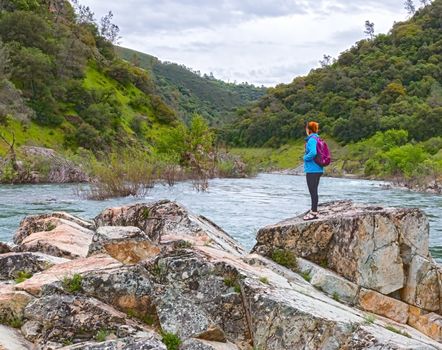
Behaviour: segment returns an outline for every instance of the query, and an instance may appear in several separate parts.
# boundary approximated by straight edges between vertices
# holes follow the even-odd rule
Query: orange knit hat
[[[314,133],[317,133],[319,130],[319,124],[317,122],[311,121],[312,122],[308,122],[307,126],[310,131]]]

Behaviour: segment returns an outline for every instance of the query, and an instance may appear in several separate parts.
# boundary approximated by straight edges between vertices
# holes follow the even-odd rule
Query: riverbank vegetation
[[[0,135],[0,183],[28,183],[52,181],[54,156],[60,163],[62,158],[85,173],[92,182],[90,197],[101,197],[139,193],[142,188],[148,188],[152,182],[163,181],[171,184],[180,179],[195,179],[197,188],[206,188],[208,178],[219,175],[228,176],[233,174],[235,160],[223,157],[216,150],[213,131],[205,118],[192,112],[200,109],[181,109],[171,103],[153,70],[139,68],[137,62],[124,61],[114,51],[119,38],[119,27],[112,22],[113,16],[111,12],[97,21],[90,8],[79,3],[60,0],[50,2],[35,0],[13,1],[0,3]],[[187,87],[197,95],[202,106],[207,98],[214,102],[221,89],[226,96],[239,89],[244,92],[243,99],[230,98],[224,105],[217,105],[201,111],[207,116],[214,117],[213,111],[220,112],[236,108],[237,104],[263,93],[263,89],[233,84],[220,84],[216,79],[199,77],[195,72],[172,69],[189,82],[194,78],[210,81],[212,88],[204,94],[193,85]],[[87,178],[80,176],[71,181]],[[29,147],[33,148],[31,156],[28,151]],[[168,84],[169,93],[173,83]],[[43,156],[36,157],[34,151]]]

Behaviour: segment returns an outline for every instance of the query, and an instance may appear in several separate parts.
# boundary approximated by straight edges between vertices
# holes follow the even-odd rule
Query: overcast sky
[[[103,0],[79,0],[83,4],[90,6],[98,19],[110,9],[114,14],[114,21],[121,29],[121,45],[156,56],[163,61],[170,61],[182,64],[205,73],[213,72],[216,77],[231,82],[247,82],[262,85],[271,86],[292,81],[294,77],[307,74],[311,68],[317,67],[320,59],[326,54],[336,57],[364,36],[364,24],[367,19],[375,23],[375,33],[386,33],[395,21],[401,21],[407,19],[402,0],[208,0],[128,0],[111,2]]]

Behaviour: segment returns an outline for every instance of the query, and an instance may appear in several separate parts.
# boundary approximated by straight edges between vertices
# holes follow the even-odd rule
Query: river
[[[256,178],[244,179],[214,179],[210,181],[209,190],[205,192],[196,192],[190,182],[179,183],[173,187],[158,185],[150,191],[145,198],[120,198],[103,201],[94,201],[81,199],[75,194],[77,185],[68,184],[58,185],[0,185],[0,241],[10,241],[22,218],[27,215],[57,211],[64,211],[86,218],[92,218],[105,208],[129,203],[167,199],[178,201],[194,212],[206,216],[224,229],[248,249],[254,245],[256,232],[261,227],[298,214],[308,209],[309,200],[304,177],[299,176],[272,174],[260,174]],[[442,196],[404,191],[397,189],[381,189],[382,182],[363,180],[331,178],[322,178],[320,186],[320,202],[343,199],[351,199],[357,202],[399,207],[418,207],[425,211],[430,221],[430,245],[433,256],[442,263]]]

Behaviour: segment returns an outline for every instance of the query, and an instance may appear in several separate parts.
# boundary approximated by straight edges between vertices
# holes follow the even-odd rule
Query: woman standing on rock
[[[318,133],[319,129],[319,123],[311,121],[306,124],[306,132],[307,135],[306,139],[304,161],[304,172],[306,173],[306,177],[308,188],[311,198],[311,210],[304,216],[303,220],[312,220],[318,218],[317,205],[318,207],[318,188],[321,177],[323,173],[323,167],[314,160],[317,156],[317,146],[319,139]]]

